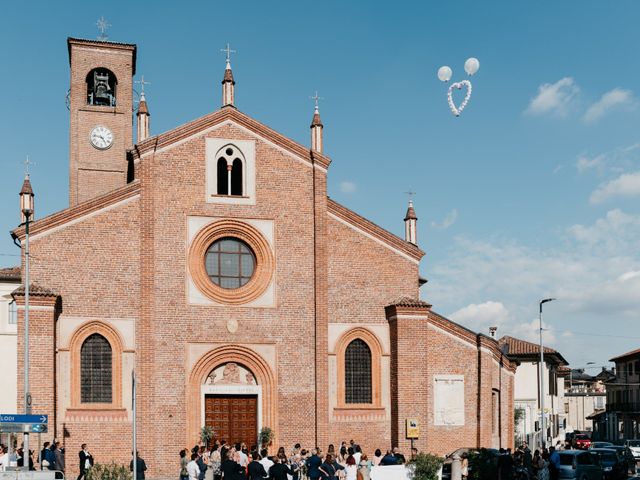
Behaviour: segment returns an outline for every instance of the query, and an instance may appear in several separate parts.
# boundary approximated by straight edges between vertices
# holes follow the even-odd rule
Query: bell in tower
[[[108,106],[114,107],[116,104],[115,88],[117,83],[114,74],[108,70],[102,68],[92,70],[87,79],[87,102],[89,105]]]

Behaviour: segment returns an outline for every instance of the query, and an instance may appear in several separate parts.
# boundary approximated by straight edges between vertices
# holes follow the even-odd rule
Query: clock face
[[[90,140],[92,144],[95,148],[103,150],[108,148],[112,145],[113,141],[113,135],[111,131],[107,128],[103,126],[99,125],[94,127],[90,134]]]

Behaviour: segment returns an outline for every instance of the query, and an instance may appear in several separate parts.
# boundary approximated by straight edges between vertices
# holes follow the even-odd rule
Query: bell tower
[[[127,163],[126,152],[133,144],[133,77],[136,65],[136,45],[94,40],[68,38],[71,83],[69,97],[70,121],[70,159],[69,198],[71,206],[106,193],[126,184],[127,178]]]

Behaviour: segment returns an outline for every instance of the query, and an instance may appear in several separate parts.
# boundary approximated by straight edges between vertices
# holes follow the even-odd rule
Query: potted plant
[[[208,447],[209,446],[209,442],[214,438],[215,434],[215,433],[214,429],[210,426],[203,426],[200,431],[200,439],[201,443]]]
[[[262,427],[259,434],[259,440],[261,445],[261,449],[266,448],[271,445],[275,437],[275,432],[269,427]]]

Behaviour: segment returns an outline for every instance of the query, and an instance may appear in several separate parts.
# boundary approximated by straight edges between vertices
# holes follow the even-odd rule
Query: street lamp
[[[539,374],[540,405],[541,417],[541,427],[540,446],[542,450],[545,446],[546,436],[545,414],[544,410],[544,392],[543,369],[544,360],[543,351],[543,343],[542,334],[543,330],[542,325],[542,305],[545,303],[550,302],[555,300],[555,298],[548,298],[540,301],[539,304],[539,333],[540,351]]]
[[[34,213],[34,194],[30,183],[29,174],[27,173],[21,190],[19,195],[20,199],[21,220],[25,227],[25,246],[24,250],[25,260],[24,288],[25,292],[24,331],[24,412],[27,416],[31,414],[31,399],[29,383],[29,223]],[[23,443],[23,466],[28,472],[30,463],[29,438],[29,431],[25,429]]]

